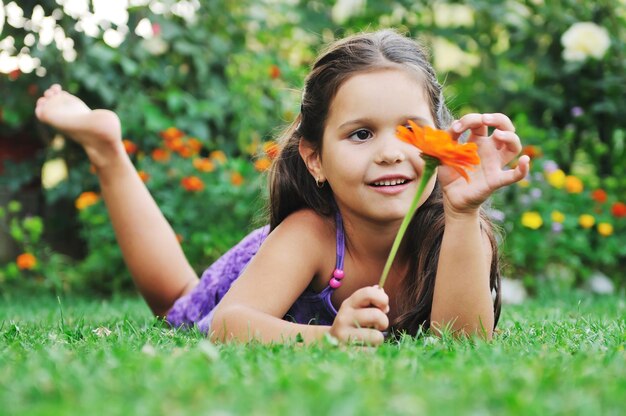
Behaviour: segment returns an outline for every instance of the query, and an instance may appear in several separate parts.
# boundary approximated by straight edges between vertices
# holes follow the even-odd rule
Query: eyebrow
[[[347,121],[348,122],[342,123],[339,127],[339,129],[343,129],[347,126],[354,124],[364,124],[371,123],[374,119],[366,117]],[[431,124],[428,120],[424,118],[419,116],[412,115],[410,116],[405,116],[401,119],[407,120],[411,120],[415,122],[420,126],[431,125]]]

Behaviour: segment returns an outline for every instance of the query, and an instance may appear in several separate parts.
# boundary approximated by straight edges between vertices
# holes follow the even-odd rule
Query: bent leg
[[[78,98],[61,90],[60,86],[54,85],[37,101],[36,116],[43,122],[50,125],[80,144],[85,150],[97,173],[101,187],[102,196],[106,204],[122,255],[136,285],[151,309],[157,316],[164,316],[178,298],[192,289],[198,282],[198,277],[186,259],[174,232],[138,175],[122,144],[120,121],[116,114],[107,110],[91,110]]]

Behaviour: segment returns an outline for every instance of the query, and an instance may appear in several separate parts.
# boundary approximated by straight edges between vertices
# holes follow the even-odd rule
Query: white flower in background
[[[348,20],[350,17],[355,16],[363,12],[365,8],[366,4],[366,0],[337,0],[333,7],[332,6],[331,15],[332,21],[337,24],[341,24]]]
[[[523,303],[527,297],[527,293],[524,287],[522,282],[518,280],[514,280],[504,277],[501,280],[501,295],[502,303],[506,305],[519,304]]]
[[[610,278],[598,271],[595,271],[590,278],[587,283],[588,289],[594,293],[599,294],[613,294],[615,291],[614,285]]]
[[[165,53],[169,48],[169,44],[160,36],[155,36],[149,39],[145,39],[141,42],[143,47],[151,54],[155,56],[161,55]]]
[[[434,65],[437,71],[445,72],[454,71],[461,75],[466,76],[470,74],[472,68],[477,66],[480,62],[480,57],[474,54],[466,52],[461,49],[455,44],[442,37],[436,37],[432,43],[432,47],[434,58]]]
[[[572,25],[561,37],[561,42],[564,48],[563,55],[564,60],[570,62],[582,62],[589,58],[600,59],[603,57],[610,46],[611,42],[608,32],[606,29],[592,22],[579,22]]]
[[[439,3],[434,5],[433,11],[434,17],[435,25],[442,28],[449,27],[470,27],[474,25],[474,10],[469,6],[461,4],[451,4]]]

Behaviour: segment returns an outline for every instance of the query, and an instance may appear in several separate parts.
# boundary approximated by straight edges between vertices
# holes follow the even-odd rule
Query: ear
[[[321,159],[318,151],[314,149],[310,142],[305,139],[301,138],[299,142],[299,148],[298,148],[300,155],[312,176],[316,180],[322,183],[325,179],[321,163]]]

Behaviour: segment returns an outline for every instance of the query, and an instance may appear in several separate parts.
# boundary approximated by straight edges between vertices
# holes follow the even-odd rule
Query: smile
[[[373,186],[391,186],[400,185],[405,183],[408,181],[405,179],[399,179],[395,180],[390,180],[378,181],[373,183]]]

